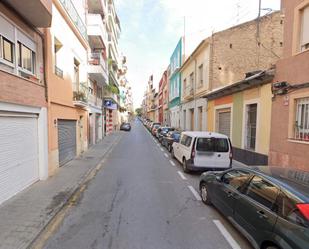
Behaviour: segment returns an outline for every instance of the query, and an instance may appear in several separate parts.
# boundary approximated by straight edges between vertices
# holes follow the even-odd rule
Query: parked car
[[[181,133],[180,142],[173,143],[172,148],[172,157],[177,159],[183,166],[183,172],[198,171],[203,171],[211,169],[219,169],[224,170],[230,168],[232,165],[232,146],[229,139],[226,135],[221,134],[212,132],[188,132],[190,131]]]
[[[131,127],[130,123],[122,123],[120,127],[120,130],[126,131],[130,131],[131,129]]]
[[[231,169],[223,172],[207,172],[202,174],[200,180],[200,190],[202,201],[206,204],[212,204],[236,226],[253,245],[257,249],[309,249],[309,172],[300,171],[290,168],[269,167],[264,166],[262,167]]]
[[[161,126],[161,123],[157,122],[152,122],[149,129],[151,132],[153,128],[156,124],[157,125]]]
[[[163,136],[167,136],[168,132],[176,130],[174,129],[176,128],[168,127],[161,127],[161,128],[157,130],[156,136],[160,143],[161,141],[162,143]]]
[[[161,126],[158,124],[156,124],[152,127],[151,132],[153,136],[156,136],[157,131]]]
[[[179,142],[181,133],[178,131],[171,131],[167,133],[167,135],[162,137],[162,142],[161,142],[163,146],[164,146],[169,150],[167,151],[171,152],[173,143],[175,142]]]

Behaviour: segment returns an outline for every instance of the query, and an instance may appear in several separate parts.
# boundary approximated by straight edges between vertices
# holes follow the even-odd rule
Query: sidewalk
[[[92,147],[80,157],[68,163],[64,166],[60,168],[56,174],[45,181],[41,181],[34,184],[25,190],[15,196],[0,206],[0,249],[20,249],[27,248],[31,242],[35,239],[44,228],[63,206],[82,182],[99,163],[104,157],[120,139],[122,135],[120,132],[116,132],[104,138],[102,142]]]

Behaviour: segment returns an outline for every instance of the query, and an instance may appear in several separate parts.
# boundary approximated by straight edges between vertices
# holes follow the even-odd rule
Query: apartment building
[[[270,142],[270,131],[272,112],[271,113],[272,95],[272,88],[271,84],[274,77],[276,62],[282,57],[283,45],[283,21],[281,12],[275,12],[264,16],[259,19],[247,22],[217,33],[214,33],[211,37],[210,76],[209,82],[210,88],[210,92],[203,96],[208,99],[207,108],[207,130],[220,132],[230,137],[234,148],[234,158],[237,160],[249,165],[264,165],[268,163],[268,159]]]
[[[282,0],[282,11],[284,18],[284,37],[283,42],[284,46],[282,58],[277,62],[276,71],[273,87],[272,115],[271,124],[270,149],[269,164],[286,167],[287,166],[308,170],[309,150],[309,74],[309,0]]]
[[[181,105],[180,126],[182,130],[199,131],[206,131],[207,117],[207,102],[206,98],[201,97],[209,91],[209,74],[210,52],[210,39],[204,39],[183,64],[180,70],[182,82],[181,91]]]
[[[182,66],[183,60],[183,39],[182,37],[179,41],[170,58],[170,67],[169,88],[169,104],[170,118],[171,126],[176,128],[180,128],[180,117],[181,89],[181,75],[179,71],[180,67]]]
[[[83,0],[74,1],[68,0],[54,0],[52,4],[52,24],[50,28],[45,30],[46,46],[46,62],[47,72],[46,77],[48,85],[47,89],[48,97],[48,115],[49,149],[49,173],[54,174],[57,169],[84,151],[88,148],[88,95],[89,91],[88,76],[88,52],[90,48],[88,43],[87,28],[85,24],[86,18],[86,10]]]
[[[104,101],[106,121],[106,134],[109,134],[113,131],[119,128],[119,106],[120,102],[119,93],[120,93],[119,88],[119,67],[121,63],[120,60],[120,55],[118,46],[118,42],[120,35],[121,31],[120,22],[115,9],[114,0],[107,0],[108,12],[107,22],[108,42],[108,61],[109,83],[109,87],[105,89],[104,94]]]
[[[44,36],[41,28],[49,27],[51,23],[51,1],[45,0],[30,0],[31,4],[24,4],[20,1],[13,1],[7,0],[0,2],[0,149],[0,204],[38,180],[45,180],[48,176],[48,156],[47,115],[46,68],[44,61],[46,51],[44,47]]]
[[[87,0],[86,12],[87,24],[87,32],[89,44],[88,59],[88,84],[89,88],[88,95],[88,144],[90,146],[102,140],[103,136],[105,132],[104,127],[103,103],[103,90],[108,84],[108,73],[107,58],[108,40],[106,23],[108,14],[107,1]]]
[[[163,124],[169,126],[170,126],[169,103],[169,80],[168,82],[169,76],[169,66],[166,71],[164,73],[162,77],[163,81],[162,82],[162,87],[163,105]]]

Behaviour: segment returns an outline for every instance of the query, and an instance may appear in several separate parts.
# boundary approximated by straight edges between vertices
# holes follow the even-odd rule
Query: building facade
[[[283,20],[280,12],[274,12],[259,19],[244,23],[226,30],[213,34],[211,38],[210,79],[211,92],[204,96],[208,99],[207,130],[214,131],[225,134],[230,137],[234,148],[234,159],[250,165],[260,165],[267,164],[268,160],[270,139],[271,107],[272,99],[271,84],[274,74],[275,64],[282,55],[283,37]]]
[[[181,109],[180,111],[181,95],[181,75],[179,71],[183,61],[183,38],[181,38],[172,54],[171,58],[170,59],[170,66],[169,87],[169,109],[171,127],[180,128],[180,115]]]
[[[48,148],[47,119],[46,66],[44,60],[45,55],[44,44],[44,36],[41,28],[45,28],[51,26],[51,1],[43,0],[32,1],[31,5],[23,4],[17,1],[1,1],[0,6],[0,125],[0,204],[11,197],[37,181],[47,179],[48,175]],[[35,11],[36,15],[32,15]]]
[[[282,0],[282,8],[285,16],[284,23],[284,44],[283,57],[278,61],[276,73],[273,86],[273,92],[274,96],[272,104],[271,136],[269,164],[286,167],[288,166],[308,170],[309,152],[309,73],[309,0]]]
[[[210,45],[209,40],[203,40],[200,44],[195,50],[188,58],[183,64],[180,70],[182,83],[181,90],[181,103],[182,105],[180,119],[180,126],[182,130],[197,131],[206,131],[207,119],[207,102],[206,98],[201,97],[209,91],[209,75],[210,53]]]
[[[85,24],[86,12],[86,8],[80,8],[78,13],[72,1],[67,1],[55,0],[52,5],[52,23],[51,28],[45,30],[46,43],[45,44],[47,49],[46,58],[47,73],[46,77],[48,85],[48,116],[49,150],[49,173],[54,174],[57,169],[80,154],[88,148],[88,95],[89,89],[87,68],[88,70],[88,51],[90,51],[87,34],[87,29]],[[83,7],[83,0],[79,2],[74,0],[74,4],[81,4]]]
[[[169,66],[168,69],[164,72],[163,77],[162,88],[163,106],[163,121],[162,121],[164,125],[169,126],[170,126],[170,122],[169,107]]]

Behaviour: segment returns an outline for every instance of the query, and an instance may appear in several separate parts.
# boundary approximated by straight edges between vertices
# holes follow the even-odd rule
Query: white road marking
[[[241,247],[239,245],[234,239],[230,233],[229,233],[221,222],[220,220],[213,220],[214,223],[217,227],[221,233],[225,238],[230,245],[233,249],[241,249]]]
[[[159,149],[163,152],[164,152],[164,149],[162,148]]]
[[[188,187],[198,201],[201,201],[201,198],[197,191],[192,187],[194,186],[188,186]]]
[[[161,145],[157,144],[158,147],[161,147],[159,146]]]
[[[175,166],[175,163],[171,160],[169,160],[172,165]]]
[[[164,153],[164,155],[167,159],[168,157],[167,153]]]
[[[179,171],[177,172],[183,180],[187,180],[187,179],[183,174],[183,173]]]

